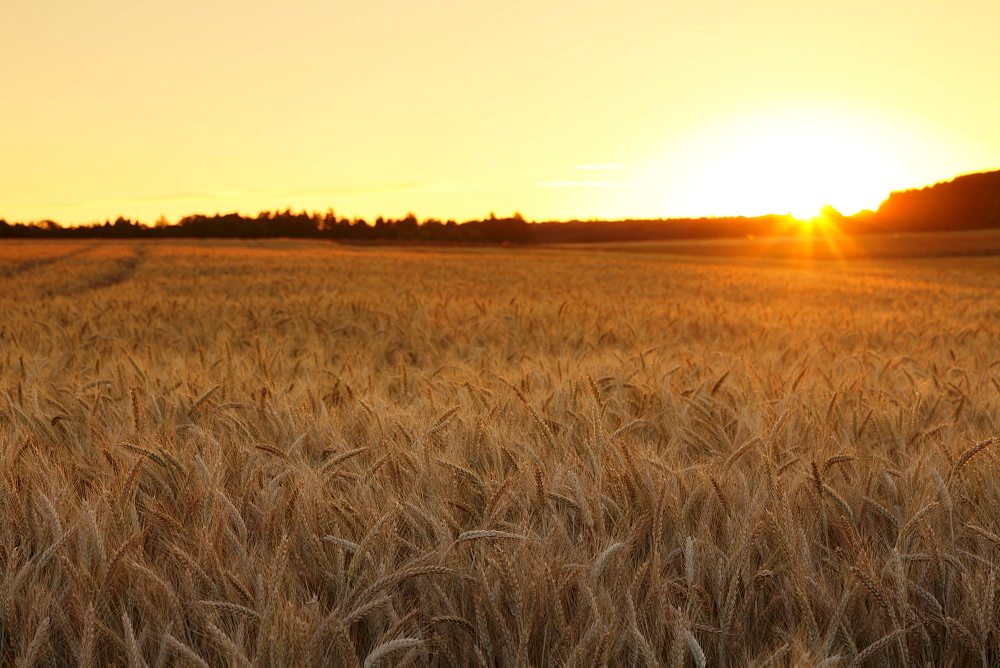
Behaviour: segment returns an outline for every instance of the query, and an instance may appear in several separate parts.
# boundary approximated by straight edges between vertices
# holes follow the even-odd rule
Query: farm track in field
[[[141,245],[128,245],[107,257],[103,257],[102,249],[88,249],[89,252],[76,254],[77,258],[84,260],[76,271],[70,270],[65,275],[66,280],[52,287],[50,295],[72,296],[115,286],[130,280],[145,261],[147,255],[145,247]]]
[[[86,253],[94,248],[96,244],[80,248],[75,249],[63,254],[41,258],[36,258],[0,264],[0,278],[11,278],[30,271],[41,268],[50,266],[70,259]]]

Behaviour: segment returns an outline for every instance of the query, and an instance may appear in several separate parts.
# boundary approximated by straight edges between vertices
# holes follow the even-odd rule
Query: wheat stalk
[[[949,481],[953,479],[971,460],[986,449],[986,448],[1000,440],[1000,437],[992,437],[981,441],[966,450],[959,458],[952,467],[949,473]]]
[[[468,541],[486,539],[494,539],[521,540],[527,538],[527,536],[496,530],[472,530],[461,533],[456,539],[455,544]]]
[[[913,627],[903,629],[899,629],[888,634],[866,647],[863,651],[858,654],[852,662],[851,666],[860,666],[873,657],[897,639],[906,635]]]
[[[389,657],[402,652],[408,652],[415,649],[423,649],[426,645],[424,640],[417,638],[399,638],[381,644],[372,650],[364,660],[364,668],[371,668]]]

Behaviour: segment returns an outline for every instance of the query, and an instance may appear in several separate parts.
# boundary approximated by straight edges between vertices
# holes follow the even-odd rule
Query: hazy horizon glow
[[[790,0],[678,2],[630,0],[620,3],[512,0],[342,3],[296,0],[279,5],[265,0],[141,3],[9,0],[0,7],[3,105],[0,109],[0,219],[77,224],[124,216],[149,222],[199,213],[334,209],[339,215],[467,219],[518,212],[531,219],[655,217],[787,213],[805,216],[827,203],[846,213],[876,206],[893,189],[917,187],[1000,165],[1000,100],[986,83],[1000,76],[1000,51],[994,47],[1000,4],[983,0],[812,3]]]

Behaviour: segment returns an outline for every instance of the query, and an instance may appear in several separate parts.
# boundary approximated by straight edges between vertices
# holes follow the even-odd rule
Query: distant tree
[[[328,208],[318,228],[324,231],[330,231],[334,230],[338,223],[338,219],[332,207]]]
[[[417,217],[414,213],[410,212],[404,218],[398,221],[395,226],[396,237],[402,239],[413,239],[417,238],[419,225]]]
[[[846,217],[830,204],[822,206],[819,212],[819,217],[829,222],[839,224]]]

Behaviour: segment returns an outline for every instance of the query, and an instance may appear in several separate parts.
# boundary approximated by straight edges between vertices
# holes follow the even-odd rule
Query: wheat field
[[[555,248],[505,249],[358,248],[278,242],[4,243],[0,252],[0,665],[488,665],[995,665],[1000,659],[1000,494],[995,453],[1000,421],[1000,258],[791,262]]]

